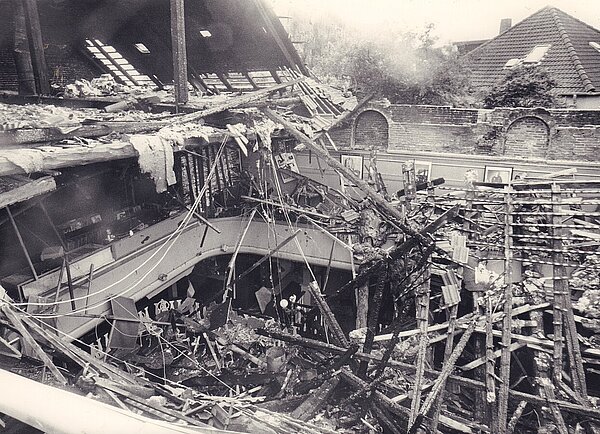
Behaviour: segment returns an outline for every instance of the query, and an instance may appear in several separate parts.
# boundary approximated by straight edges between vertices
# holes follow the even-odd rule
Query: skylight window
[[[521,59],[517,58],[511,58],[513,59],[509,59],[504,66],[504,68],[511,68],[521,63]]]
[[[536,63],[540,62],[551,46],[550,44],[545,44],[543,45],[536,45],[531,51],[523,60],[524,63]]]
[[[590,46],[600,52],[600,43],[590,41],[589,44]]]
[[[202,36],[206,38],[211,37],[212,35],[212,33],[208,30],[200,30],[201,37]]]
[[[150,54],[150,50],[142,43],[138,43],[134,44],[134,46],[140,53],[145,54]]]
[[[87,49],[97,61],[101,63],[108,72],[116,79],[122,83],[131,86],[143,85],[153,83],[149,77],[138,72],[113,46],[105,44],[101,41],[97,39],[86,39],[86,46]]]

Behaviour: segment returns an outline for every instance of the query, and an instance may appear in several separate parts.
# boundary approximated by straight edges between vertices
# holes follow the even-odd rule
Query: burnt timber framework
[[[185,53],[189,30],[224,31],[201,20],[218,6],[217,2],[148,2],[149,9],[139,17],[124,5],[122,15],[98,30],[110,45],[127,51],[140,34],[127,39],[124,27],[141,28],[156,16],[168,16],[160,41],[142,40],[152,56],[135,65],[157,82],[175,81],[174,114],[125,124],[99,118],[76,128],[14,128],[2,133],[1,173],[8,186],[0,202],[6,210],[2,225],[14,231],[14,252],[27,264],[3,280],[0,354],[18,360],[25,354],[39,360],[59,384],[74,383],[108,397],[132,418],[130,407],[169,422],[179,421],[202,431],[208,421],[214,426],[247,431],[333,433],[332,427],[315,423],[313,416],[338,414],[336,430],[349,418],[360,427],[376,424],[387,432],[459,432],[596,431],[600,413],[595,405],[600,349],[598,345],[598,246],[600,182],[573,178],[569,171],[503,182],[477,182],[467,177],[462,185],[445,185],[443,178],[418,182],[414,160],[401,166],[402,188],[391,201],[373,158],[364,178],[330,155],[337,148],[329,132],[353,113],[329,97],[308,75],[272,13],[260,0],[246,3],[244,15],[258,17],[278,54],[264,64],[278,84],[260,89],[248,67],[240,70],[252,92],[224,98],[208,108],[185,104],[188,78],[201,92],[219,93],[206,82],[213,73],[226,91],[235,91],[226,57],[233,44],[203,52],[214,60],[211,70],[199,70],[198,59]],[[299,144],[343,178],[340,192],[277,164],[294,152]],[[100,206],[105,193],[124,206],[67,219],[59,202],[48,210],[45,203],[71,186]],[[24,3],[37,93],[45,94],[39,19],[28,0]],[[39,209],[57,244],[33,252],[27,212]],[[197,267],[219,283],[210,302],[190,296],[191,276]],[[262,315],[273,307],[276,324],[252,317],[235,303],[250,291]],[[79,339],[102,323],[111,323],[106,346]],[[165,38],[172,41],[172,67],[151,68],[155,53],[164,53]],[[143,143],[158,151],[160,167],[174,168],[171,182],[169,170],[142,170],[150,153]],[[256,404],[271,397],[279,410],[290,399],[294,410],[274,412]],[[85,171],[94,169],[89,178],[106,180],[104,187],[87,193]],[[0,399],[0,409],[34,423],[19,405],[8,406]],[[94,22],[120,3],[107,1],[93,11]],[[294,273],[303,275],[287,287],[299,287],[298,294],[285,294],[284,278]],[[178,377],[180,359],[187,359],[198,372]],[[228,375],[221,371],[230,360],[247,372]],[[3,373],[3,378],[36,392],[42,389]],[[53,417],[40,413],[43,428],[51,430]],[[74,376],[64,368],[68,362],[84,369]],[[187,135],[168,127],[180,125],[195,131]],[[150,319],[147,308],[156,297],[161,297]],[[249,275],[262,285],[249,291]],[[189,20],[184,27],[185,6],[192,4]],[[233,324],[239,333],[232,338],[225,332]],[[205,44],[195,35],[189,44]],[[105,108],[116,101],[94,102]],[[85,345],[93,355],[70,343]],[[57,226],[51,213],[63,217]],[[15,150],[27,159],[14,159]]]

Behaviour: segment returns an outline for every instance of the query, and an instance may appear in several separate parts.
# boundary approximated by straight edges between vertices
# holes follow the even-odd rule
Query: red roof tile
[[[505,74],[504,66],[509,59],[524,58],[536,45],[547,44],[552,45],[539,63],[559,82],[557,91],[561,94],[600,92],[600,52],[591,46],[589,42],[600,43],[600,31],[554,7],[545,7],[498,36],[468,53],[465,58],[473,74],[472,81],[475,87],[490,87]]]

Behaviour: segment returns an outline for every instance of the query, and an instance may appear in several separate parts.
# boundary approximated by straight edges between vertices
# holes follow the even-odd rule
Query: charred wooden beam
[[[5,207],[12,226],[18,239],[20,245],[25,257],[33,276],[35,280],[38,280],[38,275],[32,262],[27,248],[25,244],[19,229],[13,216],[9,206]]]
[[[37,342],[26,328],[17,314],[11,310],[8,304],[0,305],[0,310],[4,315],[12,324],[22,337],[25,343],[52,373],[60,383],[64,385],[69,384],[66,379],[54,364],[50,358]]]
[[[340,381],[339,377],[335,376],[327,380],[320,386],[304,401],[291,413],[292,417],[303,421],[307,421],[313,417],[326,403],[329,398],[331,397]]]
[[[252,86],[255,90],[260,89],[260,87],[256,82],[251,76],[248,71],[243,73],[244,76]]]
[[[274,38],[282,53],[291,68],[297,69],[306,76],[310,75],[309,71],[295,49],[278,17],[273,13],[272,9],[265,4],[264,0],[252,0],[258,10],[265,25],[265,27],[273,38]]]
[[[510,389],[509,394],[510,398],[517,401],[525,401],[537,405],[557,404],[560,409],[572,413],[592,418],[595,420],[600,420],[600,409],[597,409],[565,401],[554,399],[548,399],[538,396]],[[347,349],[334,345],[281,332],[277,332],[263,329],[257,329],[256,333],[263,336],[267,336],[279,340],[329,353],[343,354]],[[479,381],[455,375],[449,375],[447,381],[453,384],[459,385],[474,390],[485,390],[486,386],[484,382]],[[386,366],[409,373],[415,373],[416,367],[412,364],[391,360],[386,362]],[[354,357],[360,360],[368,360],[376,362],[380,362],[382,358],[374,355],[357,352]],[[425,369],[425,375],[431,378],[439,378],[441,371],[429,369]],[[364,382],[364,386],[368,386],[368,383]]]
[[[384,266],[384,268],[378,277],[378,279],[373,296],[372,303],[368,304],[368,284],[367,287],[367,305],[369,305],[367,323],[367,332],[363,349],[364,353],[370,353],[372,349],[374,340],[375,333],[377,330],[378,319],[383,295],[383,290],[388,278],[387,273],[387,266]],[[360,365],[358,373],[359,377],[363,378],[366,376],[368,367],[368,362],[364,361]]]
[[[102,44],[97,42],[93,39],[89,40],[96,49],[124,76],[134,85],[139,85],[136,79],[114,58],[112,54],[107,51]],[[130,85],[117,75],[116,74],[116,79],[126,85]],[[109,111],[109,109],[106,110]]]
[[[302,230],[298,229],[291,235],[279,244],[267,254],[262,257],[251,266],[238,276],[232,283],[233,284],[238,282],[257,268],[263,263],[270,258],[276,253],[292,241],[293,241]]]
[[[23,0],[23,4],[24,8],[32,63],[36,84],[38,94],[50,94],[50,86],[48,70],[44,50],[44,46],[38,9],[37,0]]]
[[[330,328],[335,342],[346,348],[349,346],[348,340],[323,295],[316,281],[311,281],[308,286],[309,292],[317,305],[323,317]]]
[[[411,411],[409,419],[409,427],[413,426],[419,414],[422,389],[426,359],[426,355],[429,342],[428,336],[429,316],[430,295],[431,291],[430,278],[430,265],[427,261],[425,265],[425,271],[422,277],[419,278],[418,287],[415,292],[416,317],[420,332],[417,357],[416,362],[416,370],[415,379],[412,390],[413,395],[411,405]]]
[[[229,81],[225,73],[217,72],[216,74],[220,81],[221,81],[228,91],[233,92],[237,91],[236,90]]]
[[[409,429],[409,434],[414,434],[417,430],[423,420],[429,413],[437,397],[445,388],[446,382],[458,359],[461,355],[470,337],[473,333],[475,329],[476,321],[472,321],[454,349],[451,355],[443,367],[442,373],[433,386],[432,390],[426,399],[413,424]]]
[[[511,199],[510,186],[505,189],[505,208],[506,212],[505,223],[505,269],[504,274],[505,278],[504,299],[504,316],[502,328],[502,349],[500,363],[500,383],[498,395],[498,415],[496,431],[500,434],[505,434],[507,429],[508,403],[510,384],[511,354],[510,350],[512,326],[512,294],[513,290],[512,273],[512,259],[513,255],[512,244],[512,237],[511,214],[513,210]]]
[[[15,63],[18,80],[18,85],[19,95],[36,95],[36,83],[31,59],[25,13],[23,2],[19,0],[13,0],[12,4],[14,12],[14,37],[13,58]]]
[[[188,88],[187,65],[186,39],[185,30],[185,17],[184,0],[170,0],[171,28],[171,40],[173,60],[173,73],[175,89],[175,101],[177,106],[188,102]]]

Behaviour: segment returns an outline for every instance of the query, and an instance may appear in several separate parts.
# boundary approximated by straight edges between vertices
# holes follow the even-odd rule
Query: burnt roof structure
[[[37,4],[41,32],[50,80],[62,74],[66,81],[84,77],[89,78],[114,68],[90,54],[89,46],[98,44],[114,48],[138,72],[151,78],[158,83],[169,83],[173,81],[170,2],[161,0],[98,0],[39,0]],[[308,76],[307,71],[278,18],[263,0],[238,1],[234,0],[185,0],[185,32],[188,72],[191,82],[195,76],[201,81],[212,77],[227,80],[229,73],[237,73],[246,79],[246,87],[256,88],[256,82],[246,75],[253,71],[280,71],[289,68]],[[15,48],[14,32],[17,8],[9,1],[0,3],[0,65],[4,79],[0,84],[0,89],[17,90],[17,75],[12,53]]]

